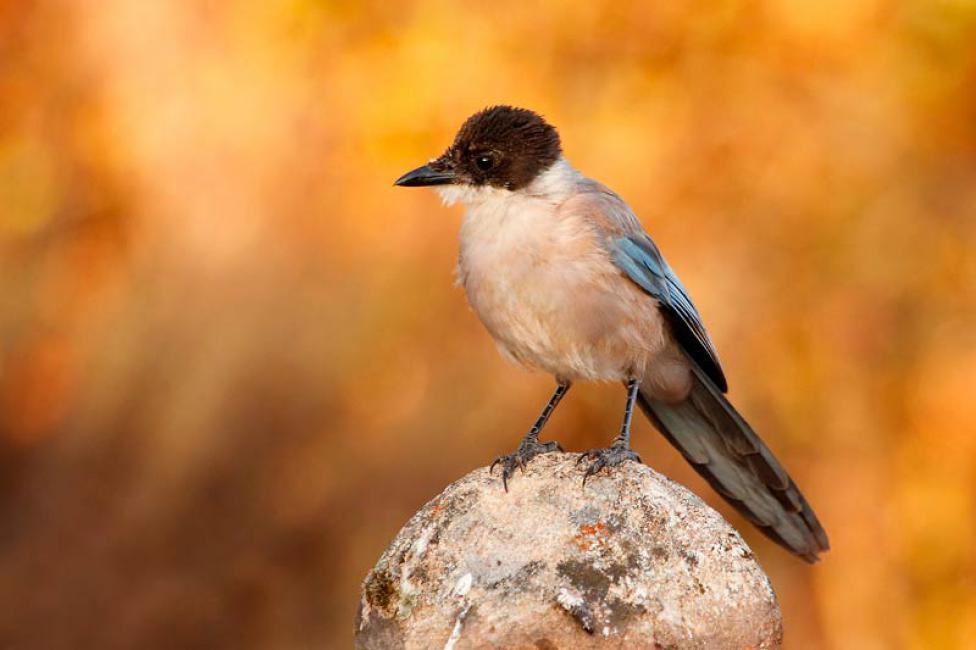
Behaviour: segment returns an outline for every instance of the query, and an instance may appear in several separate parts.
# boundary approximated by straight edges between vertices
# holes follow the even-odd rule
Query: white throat
[[[440,186],[436,188],[443,202],[448,206],[460,202],[469,208],[490,203],[503,203],[515,200],[531,198],[556,203],[560,203],[570,196],[575,190],[582,175],[561,155],[551,166],[541,173],[527,186],[513,191],[490,186],[450,185]]]

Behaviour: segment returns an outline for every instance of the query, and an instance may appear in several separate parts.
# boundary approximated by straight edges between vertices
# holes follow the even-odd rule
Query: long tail
[[[830,549],[827,535],[809,504],[769,449],[707,376],[695,366],[693,390],[684,401],[674,404],[656,400],[643,393],[639,397],[639,404],[651,421],[720,495],[769,537],[788,550],[811,563],[816,561],[818,554]]]

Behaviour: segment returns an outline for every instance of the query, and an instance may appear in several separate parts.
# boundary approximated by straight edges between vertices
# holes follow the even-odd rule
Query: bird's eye
[[[486,155],[482,155],[477,157],[475,161],[478,168],[483,171],[487,171],[493,167],[494,162],[491,157]]]

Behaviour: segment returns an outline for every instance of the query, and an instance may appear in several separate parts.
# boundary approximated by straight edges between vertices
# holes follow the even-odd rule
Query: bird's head
[[[543,172],[551,167],[561,156],[560,138],[555,128],[533,111],[509,106],[494,106],[475,113],[464,122],[450,147],[439,157],[422,166],[403,175],[394,184],[400,186],[436,186],[453,185],[468,188],[491,188],[514,192],[527,186]]]

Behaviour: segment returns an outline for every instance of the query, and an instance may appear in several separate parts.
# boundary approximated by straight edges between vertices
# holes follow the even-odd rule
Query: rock
[[[516,473],[505,493],[497,471],[490,477],[486,467],[476,470],[449,486],[410,519],[363,582],[355,645],[358,649],[577,648],[780,648],[782,635],[781,615],[771,585],[742,538],[721,516],[684,488],[640,463],[627,463],[591,478],[583,488],[575,454],[549,454],[532,459],[524,474]]]

